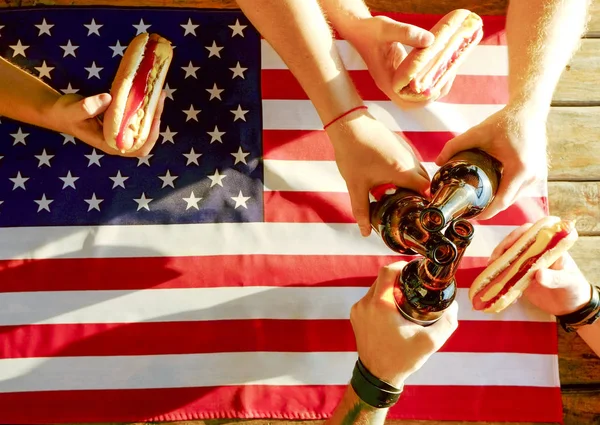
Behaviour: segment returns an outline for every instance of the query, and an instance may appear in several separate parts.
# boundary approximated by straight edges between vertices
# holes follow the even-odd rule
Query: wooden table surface
[[[555,94],[548,125],[549,149],[553,164],[549,172],[549,201],[551,214],[577,219],[577,228],[581,237],[571,252],[584,273],[592,282],[599,283],[600,267],[600,86],[597,79],[600,74],[600,0],[593,0],[588,28],[580,49],[565,70]],[[600,361],[578,337],[559,331],[559,362],[564,408],[564,425],[589,425],[600,424]],[[508,0],[368,0],[367,4],[375,11],[393,11],[411,13],[443,13],[462,7],[484,15],[504,15]],[[193,7],[235,9],[237,5],[234,0],[88,0],[81,1],[63,0],[2,0],[0,6],[14,7],[38,5],[99,5]],[[213,420],[215,421],[178,422],[177,425],[220,425],[232,422],[256,425],[291,425],[282,421],[253,421]],[[388,421],[410,425],[429,425],[435,422],[411,421]],[[466,425],[467,422],[443,422],[447,425]],[[294,423],[300,425],[317,425],[318,420],[310,423]]]

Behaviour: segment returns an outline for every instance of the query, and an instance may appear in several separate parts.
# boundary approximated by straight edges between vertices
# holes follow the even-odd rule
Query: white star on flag
[[[59,133],[64,137],[63,145],[67,145],[65,144],[70,143],[76,144],[75,138],[74,136],[63,133]]]
[[[14,183],[13,187],[13,191],[18,188],[21,188],[26,191],[25,184],[29,179],[28,177],[22,177],[20,170],[17,174],[17,176],[13,178],[8,179]]]
[[[20,126],[17,131],[17,133],[14,133],[10,134],[14,139],[13,146],[14,146],[20,143],[24,145],[26,145],[25,137],[29,136],[29,133],[24,133],[21,128]]]
[[[236,65],[237,66],[233,68],[229,68],[233,73],[232,79],[235,79],[236,77],[240,77],[243,79],[245,79],[244,72],[248,69],[246,68],[241,67],[239,60]]]
[[[194,193],[192,190],[190,197],[186,198],[181,198],[187,203],[186,210],[186,211],[191,208],[195,208],[199,211],[198,203],[202,198],[203,197],[196,198]]]
[[[88,203],[88,212],[94,209],[98,211],[100,211],[100,203],[103,202],[103,199],[97,199],[95,193],[93,193],[91,198],[89,199],[84,199],[85,202]]]
[[[140,157],[138,157],[138,163],[137,165],[138,167],[143,164],[149,166],[150,166],[149,159],[155,154],[148,154],[148,155]]]
[[[130,177],[122,176],[119,169],[117,173],[117,175],[113,177],[109,177],[113,182],[112,190],[113,189],[117,188],[115,187],[120,187],[125,188],[124,182]]]
[[[55,156],[53,155],[49,155],[47,154],[45,149],[43,149],[43,151],[41,155],[34,155],[38,160],[39,161],[38,168],[41,168],[42,165],[47,165],[48,167],[52,166],[50,164],[50,160]]]
[[[221,93],[225,90],[223,89],[219,89],[216,84],[217,83],[214,83],[212,89],[206,89],[206,90],[210,95],[210,99],[208,100],[212,100],[214,98],[218,98],[216,99],[222,100],[221,97]]]
[[[67,174],[65,177],[58,177],[63,181],[63,185],[62,189],[64,189],[68,187],[73,187],[71,188],[76,189],[75,185],[75,181],[79,179],[79,177],[72,176],[71,172],[69,170]]]
[[[143,20],[144,19],[141,19],[139,24],[134,24],[133,27],[136,28],[137,32],[136,31],[136,36],[142,33],[147,32],[148,28],[152,25],[150,24],[145,24]]]
[[[236,21],[234,25],[228,25],[229,28],[232,29],[232,37],[239,35],[244,38],[243,30],[248,26],[245,25],[241,25],[238,18]]]
[[[68,87],[65,89],[61,89],[61,91],[65,94],[74,94],[80,91],[78,90],[80,89],[76,89],[72,88],[71,83],[68,83]]]
[[[87,155],[83,155],[89,160],[88,167],[89,167],[93,164],[100,166],[100,159],[105,156],[102,154],[98,154],[94,147],[92,154]]]
[[[184,78],[186,79],[191,76],[192,77],[197,78],[196,73],[199,68],[200,70],[200,67],[197,67],[193,66],[192,62],[190,61],[188,65],[185,67],[181,67],[181,69],[185,71],[185,76]]]
[[[201,111],[202,110],[195,110],[193,105],[190,105],[190,108],[187,110],[182,111],[186,114],[186,122],[190,120],[198,121],[197,116]]]
[[[219,131],[218,127],[215,125],[214,131],[211,132],[207,132],[207,134],[211,136],[211,140],[210,142],[211,144],[216,141],[220,142],[218,143],[223,143],[221,137],[227,133]]]
[[[173,95],[173,93],[178,89],[170,88],[168,82],[163,89],[166,93],[166,97],[172,100],[174,100]]]
[[[220,174],[218,170],[218,168],[213,175],[209,175],[207,176],[211,181],[210,187],[212,187],[216,185],[220,185],[222,188],[223,186],[222,180],[228,175]]]
[[[213,41],[212,46],[205,46],[206,49],[210,52],[208,57],[216,56],[220,58],[221,58],[220,54],[220,50],[221,50],[224,48],[222,47],[217,46],[215,41]]]
[[[247,207],[246,202],[251,198],[243,196],[242,192],[240,189],[238,196],[230,198],[235,201],[235,206],[234,208],[236,209],[241,206],[247,209]]]
[[[150,198],[146,198],[146,196],[144,192],[143,192],[140,198],[134,199],[134,200],[138,205],[136,212],[137,211],[141,209],[145,209],[149,211],[150,210],[149,205],[149,203],[154,199]]]
[[[124,54],[124,52],[127,47],[127,45],[123,46],[124,45],[121,45],[119,40],[117,40],[117,43],[113,46],[109,46],[109,47],[113,52],[113,53],[112,57],[119,56],[123,56]]]
[[[21,55],[26,58],[26,55],[25,50],[29,48],[31,46],[27,46],[22,44],[20,39],[19,38],[16,45],[12,45],[8,46],[12,49],[13,49],[13,53],[12,57],[17,57],[15,56]]]
[[[95,77],[99,79],[101,78],[99,73],[104,68],[102,67],[97,67],[95,63],[95,61],[93,61],[91,67],[87,67],[83,68],[88,72],[88,77],[86,78],[90,79],[93,77]]]
[[[41,199],[33,201],[38,204],[38,208],[37,212],[39,213],[40,211],[45,210],[51,213],[49,205],[54,201],[50,199],[47,199],[45,194],[43,194]]]
[[[73,45],[70,40],[69,39],[67,45],[62,45],[60,46],[64,51],[63,57],[65,57],[69,55],[72,55],[73,57],[77,57],[76,56],[75,50],[79,48],[79,46]]]
[[[245,157],[249,155],[249,153],[245,152],[243,152],[241,145],[236,153],[231,153],[231,154],[235,159],[234,165],[235,165],[239,162],[243,162],[242,163],[247,165],[247,163]]]
[[[250,111],[248,110],[243,110],[240,105],[237,106],[239,107],[235,110],[231,110],[230,113],[231,111],[234,115],[234,122],[240,119],[244,121],[246,121],[245,114],[246,114]]]
[[[44,59],[42,66],[38,67],[33,67],[39,72],[38,77],[41,78],[48,77],[46,78],[51,78],[50,73],[50,71],[54,70],[56,68],[47,66],[47,65]]]
[[[167,126],[165,131],[159,133],[163,138],[162,144],[163,143],[169,142],[173,144],[174,144],[174,136],[177,135],[177,132],[173,132],[171,131],[169,126]]]
[[[194,24],[192,23],[191,18],[188,18],[188,20],[187,24],[181,24],[181,27],[185,29],[184,37],[185,36],[187,36],[189,34],[196,36],[195,29],[200,25]]]
[[[48,24],[44,18],[41,24],[37,24],[35,25],[39,30],[38,37],[44,34],[51,36],[51,34],[50,29],[55,25],[51,24]]]
[[[84,24],[84,26],[88,29],[88,33],[87,36],[90,36],[91,34],[95,34],[99,36],[100,36],[99,29],[104,25],[102,24],[96,24],[94,19],[93,18],[90,24]]]
[[[179,178],[177,177],[179,176],[173,176],[171,175],[169,170],[167,170],[166,174],[163,176],[158,176],[158,178],[162,180],[163,184],[161,188],[164,188],[168,186],[175,188],[174,183],[175,179]]]
[[[193,148],[191,148],[190,153],[186,154],[183,154],[187,159],[186,165],[190,165],[192,163],[199,165],[198,160],[199,157],[203,155],[201,154],[197,154]]]

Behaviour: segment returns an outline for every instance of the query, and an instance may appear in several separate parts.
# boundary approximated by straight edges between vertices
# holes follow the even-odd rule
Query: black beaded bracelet
[[[373,375],[364,365],[359,358],[355,365],[351,381],[351,385],[358,397],[366,403],[377,408],[387,408],[393,406],[398,400],[404,388],[397,388],[382,380]]]
[[[566,332],[575,332],[579,327],[595,323],[596,321],[600,319],[600,287],[591,286],[592,296],[589,302],[584,306],[575,312],[563,315],[557,316],[557,318],[560,324]]]

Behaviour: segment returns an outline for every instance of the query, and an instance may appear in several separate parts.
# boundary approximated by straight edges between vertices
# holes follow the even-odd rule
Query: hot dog
[[[162,89],[173,54],[171,42],[157,34],[141,33],[133,39],[126,49],[112,84],[111,91],[112,101],[103,118],[103,130],[105,139],[111,147],[123,153],[136,151],[144,144],[149,134]]]
[[[426,48],[416,48],[412,50],[396,69],[394,76],[393,89],[399,97],[407,101],[418,102],[438,99],[441,89],[456,72],[458,68],[472,50],[481,41],[483,34],[483,21],[477,14],[465,9],[457,9],[445,15],[430,31],[435,37],[435,41]]]
[[[566,220],[553,216],[549,216],[541,219],[535,223],[524,233],[499,257],[485,268],[473,282],[469,291],[469,296],[474,309],[490,313],[497,313],[505,309],[519,297],[532,281],[537,270],[551,266],[564,253],[573,246],[578,237],[574,222]]]

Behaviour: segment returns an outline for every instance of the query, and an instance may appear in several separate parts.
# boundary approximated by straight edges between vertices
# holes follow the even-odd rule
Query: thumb
[[[69,113],[71,113],[74,120],[81,121],[95,117],[107,110],[113,98],[107,93],[97,95],[84,98],[70,105],[70,109]]]
[[[541,269],[536,272],[535,277],[536,281],[542,286],[546,288],[552,289],[568,287],[569,285],[569,279],[568,272],[561,271],[557,270],[545,269]],[[571,280],[573,279],[571,276]]]
[[[397,261],[399,262],[392,263],[382,267],[379,271],[378,276],[374,285],[374,292],[373,296],[378,299],[385,298],[386,294],[390,293],[403,269],[406,266],[407,262],[403,261]]]
[[[392,183],[396,186],[412,190],[422,195],[426,195],[426,191],[430,188],[430,184],[429,175],[420,173],[415,169],[412,170],[403,172],[396,173],[398,174],[392,179]]]
[[[407,24],[396,21],[390,18],[385,17],[384,21],[383,37],[385,42],[399,42],[403,44],[417,48],[422,48],[427,47],[432,44],[435,38],[433,34],[430,32],[417,26]]]
[[[448,141],[444,146],[442,150],[434,162],[439,166],[442,166],[452,158],[455,154],[464,150],[480,147],[481,140],[478,136],[478,132],[473,128],[459,135]]]

